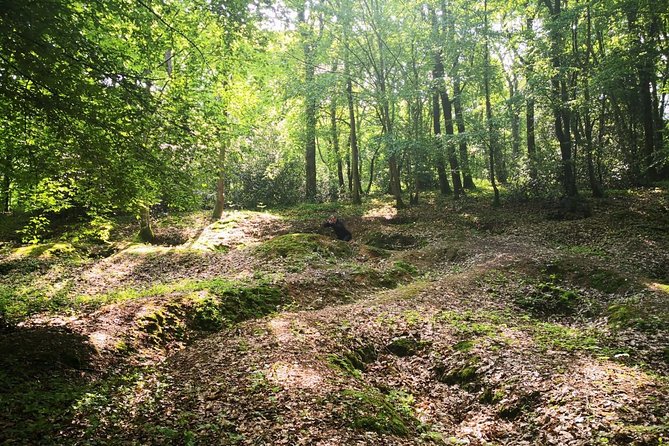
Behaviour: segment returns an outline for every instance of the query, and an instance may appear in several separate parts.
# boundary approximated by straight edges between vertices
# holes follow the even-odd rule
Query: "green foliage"
[[[364,371],[365,365],[355,354],[348,352],[342,356],[331,354],[327,357],[328,364],[357,379],[361,379],[362,377],[361,371]]]
[[[43,216],[36,216],[30,218],[27,224],[19,232],[22,236],[21,241],[25,243],[37,244],[44,240],[48,235],[51,225],[49,220]]]

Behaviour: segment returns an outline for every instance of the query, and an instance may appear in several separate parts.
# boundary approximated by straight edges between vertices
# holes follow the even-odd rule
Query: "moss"
[[[418,274],[418,269],[412,264],[402,261],[393,262],[393,265],[382,273],[380,280],[380,284],[385,287],[392,288],[403,282],[408,281]]]
[[[504,390],[500,389],[496,390],[490,387],[486,387],[483,391],[479,397],[479,402],[482,404],[489,404],[487,405],[495,404],[503,400],[505,396]]]
[[[620,303],[608,306],[608,321],[610,325],[616,328],[634,328],[645,331],[652,331],[669,328],[669,313],[653,309],[649,309],[638,303]]]
[[[468,391],[477,391],[480,387],[480,376],[478,370],[478,365],[481,360],[477,357],[471,357],[463,364],[450,368],[443,364],[435,367],[436,377],[438,381],[451,385],[457,385]]]
[[[143,332],[148,333],[148,338],[150,342],[157,345],[161,345],[174,340],[182,340],[185,336],[184,314],[182,309],[179,305],[171,304],[164,308],[158,309],[152,313],[144,316],[139,320],[138,324]]]
[[[218,299],[211,297],[205,297],[194,302],[190,316],[190,325],[193,329],[208,331],[214,331],[222,328],[225,321],[220,309],[220,302]]]
[[[386,349],[393,354],[400,357],[412,356],[416,354],[421,350],[425,348],[429,343],[424,341],[420,341],[412,337],[399,337],[394,339],[391,343],[386,346]]]
[[[630,284],[627,278],[613,271],[601,270],[593,272],[590,276],[590,287],[609,294],[618,292],[629,287]]]
[[[328,356],[328,363],[356,378],[361,378],[361,372],[366,371],[367,365],[377,360],[378,354],[375,347],[371,344],[359,344],[359,347],[352,350],[346,351],[341,355],[332,354]]]
[[[569,328],[558,324],[546,323],[535,323],[527,327],[532,334],[536,343],[545,349],[559,349],[568,351],[587,350],[594,350],[600,348],[599,341],[596,336],[588,332],[582,330]]]
[[[407,436],[416,430],[420,423],[415,416],[413,408],[414,400],[412,395],[401,391],[394,391],[384,394],[374,388],[368,388],[362,391],[354,390],[344,390],[343,395],[344,402],[347,407],[346,419],[353,428],[385,434],[392,434],[402,436]]]
[[[532,287],[528,292],[524,292],[515,296],[514,301],[517,305],[528,310],[534,314],[541,316],[548,316],[556,314],[570,315],[575,313],[579,306],[583,305],[583,300],[579,294],[574,291],[563,288],[551,282],[544,282]]]
[[[466,352],[471,351],[474,345],[474,342],[470,340],[466,340],[456,343],[453,347],[453,349],[457,351],[464,352]]]
[[[346,374],[356,378],[357,379],[361,379],[362,377],[361,371],[364,370],[364,364],[356,359],[357,358],[345,354],[341,356],[334,354],[330,354],[327,358],[328,364],[337,369],[342,371]]]
[[[379,232],[375,232],[368,235],[365,240],[365,243],[370,246],[386,250],[403,250],[415,248],[420,246],[424,243],[422,240],[412,236],[398,233],[394,233],[388,234]]]
[[[275,237],[261,244],[256,250],[263,256],[269,258],[287,258],[292,260],[309,258],[314,256],[319,257],[348,257],[352,255],[352,249],[350,243],[344,242],[317,234],[292,233]]]

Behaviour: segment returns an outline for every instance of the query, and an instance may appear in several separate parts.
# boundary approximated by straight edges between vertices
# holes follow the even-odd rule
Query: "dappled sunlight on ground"
[[[270,381],[287,389],[297,388],[302,389],[312,389],[316,388],[322,384],[323,379],[317,371],[301,364],[295,363],[277,362],[271,366],[267,376]]]
[[[398,215],[397,209],[393,206],[389,204],[385,204],[375,207],[367,211],[363,216],[364,219],[383,219],[390,220],[394,218]]]
[[[265,212],[237,211],[229,211],[224,213],[221,219],[210,224],[202,229],[197,238],[187,244],[193,249],[226,251],[239,246],[245,246],[254,244],[265,238],[272,228],[276,229],[283,228],[285,224],[283,217]]]

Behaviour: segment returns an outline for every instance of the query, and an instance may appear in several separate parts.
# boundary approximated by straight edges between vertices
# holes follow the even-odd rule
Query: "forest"
[[[663,445],[669,436],[669,0],[0,0],[0,435],[0,445]]]

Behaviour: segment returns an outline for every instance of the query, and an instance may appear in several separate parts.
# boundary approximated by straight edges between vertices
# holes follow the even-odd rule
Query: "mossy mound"
[[[391,391],[385,394],[374,388],[368,388],[362,391],[354,390],[343,391],[342,398],[346,408],[345,418],[353,428],[385,434],[392,434],[400,436],[406,436],[415,431],[420,422],[416,417],[413,409],[414,399],[412,395],[402,391]]]
[[[276,311],[282,304],[286,303],[286,297],[281,289],[273,285],[265,284],[242,285],[232,282],[221,281],[210,287],[206,296],[196,298],[188,315],[189,325],[196,329],[210,331],[217,330],[227,325],[255,318],[259,318]]]
[[[644,331],[654,331],[664,329],[669,329],[669,313],[666,311],[662,311],[657,308],[647,307],[639,302],[616,303],[608,307],[607,311],[609,324],[617,328],[633,328]]]
[[[402,357],[413,356],[430,344],[424,341],[421,341],[409,336],[404,336],[393,339],[386,347],[389,352],[397,356]]]
[[[413,265],[407,262],[399,260],[393,263],[392,266],[383,271],[379,279],[379,285],[389,288],[393,288],[401,283],[410,281],[414,276],[418,275],[418,269]]]
[[[571,315],[577,313],[581,308],[585,306],[583,298],[576,292],[559,286],[553,283],[547,282],[545,283],[540,283],[514,298],[514,302],[519,306],[538,316],[565,315]]]
[[[422,240],[413,236],[399,233],[372,233],[366,237],[365,244],[378,248],[389,250],[405,250],[415,248],[421,246]]]
[[[263,256],[269,258],[305,259],[313,256],[326,257],[337,257],[341,258],[350,257],[353,253],[351,245],[345,242],[325,236],[317,234],[301,233],[291,233],[275,237],[263,243],[257,247],[257,252]]]
[[[471,357],[463,363],[449,368],[446,364],[439,364],[434,369],[436,375],[436,379],[441,382],[450,385],[457,385],[462,388],[469,391],[478,391],[481,387],[480,378],[480,374],[478,370],[478,366],[480,361],[479,357]]]

